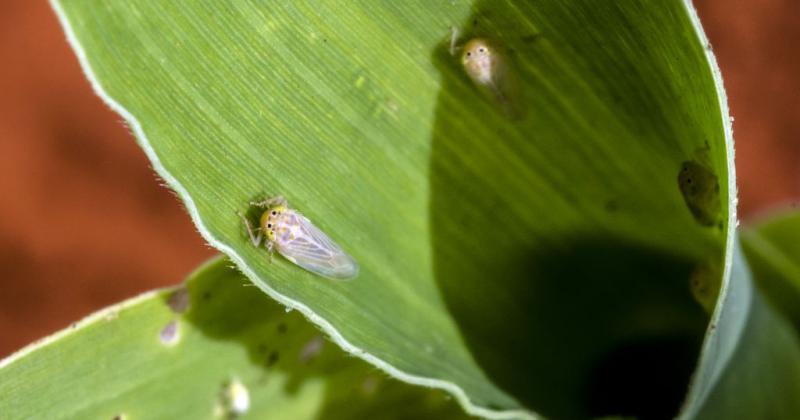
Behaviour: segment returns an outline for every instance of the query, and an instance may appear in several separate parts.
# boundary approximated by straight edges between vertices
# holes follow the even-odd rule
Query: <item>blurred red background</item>
[[[0,357],[63,327],[93,311],[146,290],[177,283],[197,265],[214,254],[199,236],[177,198],[163,187],[119,116],[110,111],[93,93],[63,35],[54,13],[45,1],[5,0],[0,17],[0,56],[4,57],[0,72],[0,193],[4,197],[0,220]],[[800,3],[795,0],[696,0],[698,10],[722,69],[735,122],[736,156],[740,194],[740,215],[745,219],[770,208],[797,203],[800,195],[800,58],[794,42],[800,38]]]

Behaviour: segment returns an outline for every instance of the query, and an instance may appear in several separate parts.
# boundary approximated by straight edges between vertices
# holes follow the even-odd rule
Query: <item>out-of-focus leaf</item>
[[[458,419],[466,417],[456,402],[440,391],[416,387],[389,378],[361,360],[350,357],[321,336],[317,329],[296,312],[288,312],[255,288],[225,260],[217,260],[198,271],[181,287],[151,292],[104,310],[0,362],[0,417],[5,420],[26,419],[212,419],[407,419],[411,418]]]
[[[752,226],[747,226],[742,229],[742,244],[749,263],[753,271],[755,280],[765,294],[792,322],[797,330],[800,331],[800,212],[791,212],[776,216],[767,218]]]
[[[712,322],[707,335],[699,365],[680,419],[754,419],[789,420],[796,419],[800,413],[800,345],[796,332],[782,315],[769,304],[754,283],[743,254],[737,244],[731,278],[718,303],[721,309]]]

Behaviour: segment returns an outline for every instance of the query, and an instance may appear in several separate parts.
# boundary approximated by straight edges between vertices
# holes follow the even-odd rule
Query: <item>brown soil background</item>
[[[0,184],[0,327],[0,358],[7,354],[100,308],[150,289],[174,284],[215,252],[205,245],[178,200],[161,183],[119,117],[108,109],[93,93],[63,35],[54,13],[45,1],[5,0],[0,8]],[[695,0],[721,66],[735,122],[736,156],[740,193],[740,213],[744,219],[779,206],[794,205],[800,200],[800,60],[797,43],[800,38],[800,3],[795,0]]]

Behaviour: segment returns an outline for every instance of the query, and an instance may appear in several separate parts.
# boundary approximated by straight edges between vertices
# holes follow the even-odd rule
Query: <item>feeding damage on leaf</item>
[[[165,325],[159,334],[160,342],[168,347],[177,343],[180,336],[179,331],[178,325],[177,321],[173,320]]]

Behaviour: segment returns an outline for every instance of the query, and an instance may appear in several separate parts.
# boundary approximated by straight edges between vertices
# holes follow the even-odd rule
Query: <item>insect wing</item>
[[[310,271],[328,278],[341,279],[352,278],[358,274],[359,267],[353,258],[346,253],[332,240],[302,215],[297,214],[297,227],[294,238],[279,243],[277,249],[282,255],[292,262]]]

